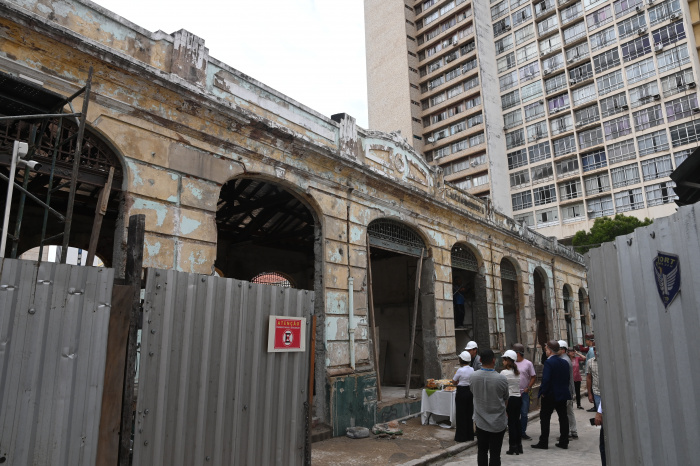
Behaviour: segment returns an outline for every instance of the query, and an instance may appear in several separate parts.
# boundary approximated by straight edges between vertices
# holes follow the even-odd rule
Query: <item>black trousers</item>
[[[522,426],[520,420],[522,400],[520,396],[511,396],[508,401],[506,412],[508,417],[508,424],[509,444],[510,448],[517,447],[521,445]]]
[[[501,449],[506,429],[500,432],[489,432],[476,427],[476,433],[478,445],[478,457],[477,466],[501,466]]]
[[[473,422],[473,396],[469,386],[458,386],[457,389],[455,401],[456,405],[456,428],[454,440],[457,442],[474,441]]]
[[[575,389],[577,407],[581,407],[581,381],[574,381]]]
[[[553,412],[556,411],[558,416],[560,431],[560,439],[559,443],[563,445],[568,445],[569,441],[569,427],[567,409],[567,404],[566,400],[562,401],[556,401],[550,396],[541,398],[541,409],[540,413],[541,433],[539,444],[542,445],[547,446],[550,432],[550,422]]]
[[[605,444],[604,439],[604,431],[603,426],[601,426],[599,443],[599,447],[601,458],[602,466],[606,466]]]

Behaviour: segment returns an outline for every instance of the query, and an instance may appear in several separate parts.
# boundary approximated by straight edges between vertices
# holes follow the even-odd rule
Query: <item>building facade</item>
[[[493,209],[490,203],[445,183],[443,173],[427,163],[400,134],[359,129],[350,115],[324,116],[209,56],[204,40],[183,30],[170,34],[148,31],[89,1],[75,0],[61,3],[30,1],[0,3],[0,76],[11,89],[50,91],[68,97],[82,87],[93,68],[92,89],[70,246],[86,249],[97,201],[96,190],[103,185],[109,168],[114,168],[114,180],[96,256],[122,274],[125,265],[126,221],[132,214],[146,215],[143,266],[284,285],[315,292],[314,309],[308,310],[317,317],[314,414],[341,436],[349,425],[369,425],[404,412],[377,399],[377,384],[405,386],[411,314],[417,308],[416,342],[411,385],[422,386],[426,377],[440,378],[452,376],[458,351],[471,339],[500,351],[521,340],[535,356],[546,338],[566,338],[577,344],[590,328],[585,267],[581,256]],[[43,211],[26,204],[18,255],[37,246]],[[0,164],[6,165],[13,139],[30,137],[31,120],[0,123]],[[45,194],[51,159],[41,150],[34,156],[46,163],[26,180],[38,197]],[[50,142],[58,136],[72,141],[71,129],[48,124],[44,138]],[[456,322],[452,303],[456,285],[465,298],[462,322]],[[69,151],[57,160],[57,177],[73,164]],[[249,387],[271,382],[262,374],[252,374]],[[52,196],[52,205],[61,206],[67,194],[59,189]],[[10,225],[18,215],[14,205]]]
[[[424,103],[411,109],[416,119],[412,129],[428,159],[440,167],[459,185],[463,176],[473,179],[474,172],[467,152],[445,136],[469,124],[469,115],[437,124],[430,104],[439,100],[448,109],[461,104],[463,93],[452,94],[453,85],[468,87],[455,78],[453,64],[464,65],[452,58],[462,30],[472,32],[465,40],[474,42],[479,84],[470,89],[485,101],[498,95],[497,109],[483,109],[485,141],[482,152],[488,168],[491,198],[496,206],[545,235],[569,239],[578,230],[589,229],[596,218],[620,213],[653,218],[673,213],[674,185],[667,175],[690,154],[700,138],[700,109],[697,98],[698,60],[695,36],[692,32],[697,6],[691,11],[687,2],[648,0],[550,0],[531,2],[520,0],[491,1],[488,7],[467,1],[429,0],[405,7],[408,58],[416,60],[408,74],[415,101]],[[368,71],[370,94],[382,91],[372,64],[382,43],[371,39],[374,29],[368,28]],[[370,122],[381,129],[383,114],[370,101]],[[372,16],[375,0],[366,0],[367,17]],[[455,173],[454,160],[461,164]]]

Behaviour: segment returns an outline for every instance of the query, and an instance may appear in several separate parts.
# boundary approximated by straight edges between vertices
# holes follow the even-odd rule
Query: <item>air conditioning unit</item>
[[[695,113],[700,113],[700,108],[696,107],[695,107],[691,109],[693,110],[692,111]]]
[[[544,75],[546,75],[550,73],[550,70],[548,69],[544,69]]]
[[[506,25],[504,28],[504,31],[508,31],[512,28],[511,27],[510,25]]]
[[[640,35],[642,35],[646,33],[647,29],[645,28],[641,28],[637,30],[637,34]]]
[[[429,143],[433,143],[435,142],[435,138],[433,137],[428,137],[427,140]]]
[[[429,90],[433,88],[433,84],[432,83],[428,83],[427,86]]]
[[[575,58],[571,58],[566,62],[570,64],[574,62],[576,58],[574,57]]]
[[[657,43],[659,44],[655,44],[654,48],[656,53],[662,52],[664,48],[664,44],[662,43]]]
[[[458,40],[454,38],[452,40],[452,44],[453,46],[457,46],[458,44]]]
[[[690,88],[694,88],[696,87],[696,83],[694,82],[689,82],[688,84],[687,82],[687,87]]]
[[[576,125],[578,127],[583,125],[584,123],[582,120],[581,122],[577,122]]]
[[[505,131],[509,129],[508,126],[504,126],[503,129]]]
[[[637,12],[639,12],[643,10],[643,7],[642,6],[638,6],[635,8]]]
[[[446,63],[449,63],[455,59],[455,57],[451,56],[447,56],[445,59]]]
[[[552,109],[551,113],[556,113],[560,111],[560,108],[556,108]]]
[[[546,55],[546,52],[541,52],[540,56],[542,57]]]
[[[656,100],[660,100],[661,96],[658,94],[657,94],[653,96],[653,99]]]
[[[675,13],[673,13],[669,15],[669,19],[673,20],[679,17],[679,14]]]
[[[629,108],[629,106],[628,105],[624,105],[620,108],[623,110],[628,110]]]
[[[570,85],[575,85],[578,81],[575,79],[570,79]]]

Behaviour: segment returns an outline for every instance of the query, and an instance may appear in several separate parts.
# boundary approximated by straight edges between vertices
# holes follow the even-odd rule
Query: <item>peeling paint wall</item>
[[[482,342],[502,351],[503,314],[499,263],[504,256],[519,264],[518,292],[522,342],[534,345],[533,273],[536,266],[547,272],[551,312],[557,329],[565,329],[561,288],[569,283],[575,295],[587,286],[582,258],[569,249],[513,221],[487,203],[448,184],[400,134],[363,130],[346,114],[327,118],[209,56],[203,39],[181,30],[173,35],[150,33],[91,3],[78,1],[20,0],[0,3],[0,70],[32,77],[55,91],[69,96],[85,83],[88,65],[94,67],[93,97],[87,121],[118,151],[126,168],[124,217],[139,213],[146,214],[144,265],[211,275],[217,252],[216,208],[222,184],[240,175],[253,176],[282,184],[309,204],[319,221],[315,281],[319,321],[317,391],[328,384],[328,378],[351,375],[349,342],[348,277],[354,277],[354,314],[359,321],[355,334],[356,373],[370,376],[375,369],[371,355],[368,324],[366,235],[368,223],[386,216],[405,223],[420,234],[428,247],[434,293],[422,297],[430,302],[427,318],[433,346],[422,351],[442,377],[451,376],[457,353],[451,291],[452,284],[451,251],[455,243],[470,244],[479,260],[479,292],[485,295],[479,326],[489,329]],[[331,416],[330,395],[317,397],[322,417]],[[118,242],[125,243],[124,229],[115,233]]]

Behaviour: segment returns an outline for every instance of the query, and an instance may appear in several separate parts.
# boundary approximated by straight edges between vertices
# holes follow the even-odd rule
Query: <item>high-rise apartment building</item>
[[[411,3],[365,0],[370,126],[385,130],[399,129],[431,161],[445,169],[446,179],[478,196],[489,195],[497,207],[548,236],[571,237],[576,231],[590,228],[595,218],[618,213],[655,218],[674,212],[674,185],[668,176],[700,142],[700,109],[697,92],[699,62],[692,26],[699,13],[680,0],[492,0],[489,4],[467,0],[430,0]]]

